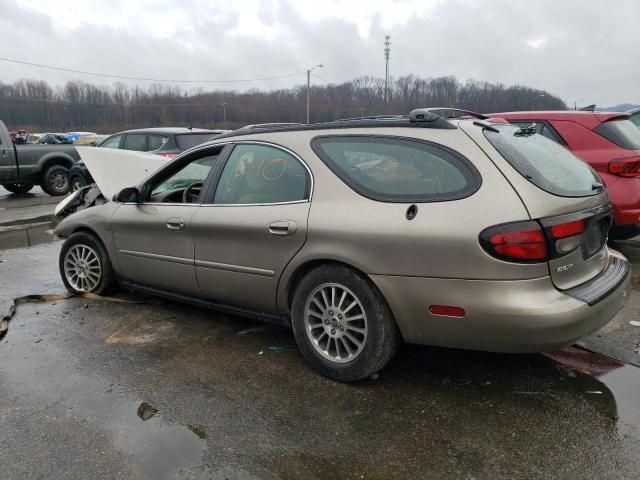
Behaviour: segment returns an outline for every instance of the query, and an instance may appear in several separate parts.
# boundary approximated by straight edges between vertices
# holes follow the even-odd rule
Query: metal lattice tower
[[[384,49],[385,63],[385,81],[384,98],[385,103],[388,101],[388,97],[389,69],[390,47],[390,36],[386,34],[384,43],[385,47]]]

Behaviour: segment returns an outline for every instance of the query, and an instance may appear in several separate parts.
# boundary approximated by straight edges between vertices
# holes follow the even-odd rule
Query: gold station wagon
[[[447,119],[431,109],[417,109],[406,116],[353,119],[313,125],[279,124],[247,127],[226,134],[181,154],[141,181],[98,203],[69,215],[90,187],[78,191],[58,209],[68,215],[55,230],[65,239],[58,262],[64,284],[70,291],[103,293],[114,284],[160,296],[291,325],[302,355],[321,373],[337,380],[352,381],[370,376],[388,363],[401,341],[449,347],[507,352],[534,352],[560,348],[602,327],[622,309],[629,283],[629,262],[606,245],[612,210],[598,174],[563,147],[532,130],[465,112],[459,119]]]

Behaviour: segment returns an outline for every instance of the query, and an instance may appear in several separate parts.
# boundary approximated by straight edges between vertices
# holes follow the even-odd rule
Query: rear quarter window
[[[446,147],[419,140],[395,137],[356,135],[343,135],[339,136],[316,137],[311,143],[312,149],[337,176],[358,193],[373,200],[389,202],[429,202],[455,200],[467,197],[477,191],[481,184],[480,174],[468,160],[458,153]]]
[[[595,172],[584,162],[576,157],[567,149],[555,142],[539,134],[522,133],[521,129],[512,125],[494,125],[496,131],[485,129],[484,133],[486,137],[493,146],[518,172],[530,182],[549,193],[559,196],[568,197],[580,197],[598,194],[603,191],[602,182]]]
[[[632,150],[640,150],[640,129],[633,123],[629,120],[625,119],[619,120],[611,120],[598,125],[594,130],[600,135],[622,148]]]

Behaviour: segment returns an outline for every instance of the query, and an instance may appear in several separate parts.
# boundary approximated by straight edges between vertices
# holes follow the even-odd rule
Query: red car
[[[613,208],[614,222],[610,236],[614,238],[627,238],[640,233],[640,129],[629,120],[629,113],[574,111],[524,111],[520,112],[493,113],[488,116],[501,118],[524,127],[534,127],[536,132],[563,145],[590,165],[600,176],[606,185]]]

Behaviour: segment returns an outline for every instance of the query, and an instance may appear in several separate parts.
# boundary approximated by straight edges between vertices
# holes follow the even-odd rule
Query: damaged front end
[[[75,191],[63,199],[54,209],[54,218],[58,221],[78,211],[94,206],[103,204],[107,201],[102,194],[102,192],[96,184],[92,184]]]
[[[54,218],[58,221],[78,211],[110,201],[121,189],[137,185],[172,160],[152,153],[94,147],[80,147],[76,149],[95,183],[79,189],[69,195],[58,204],[54,211]]]

